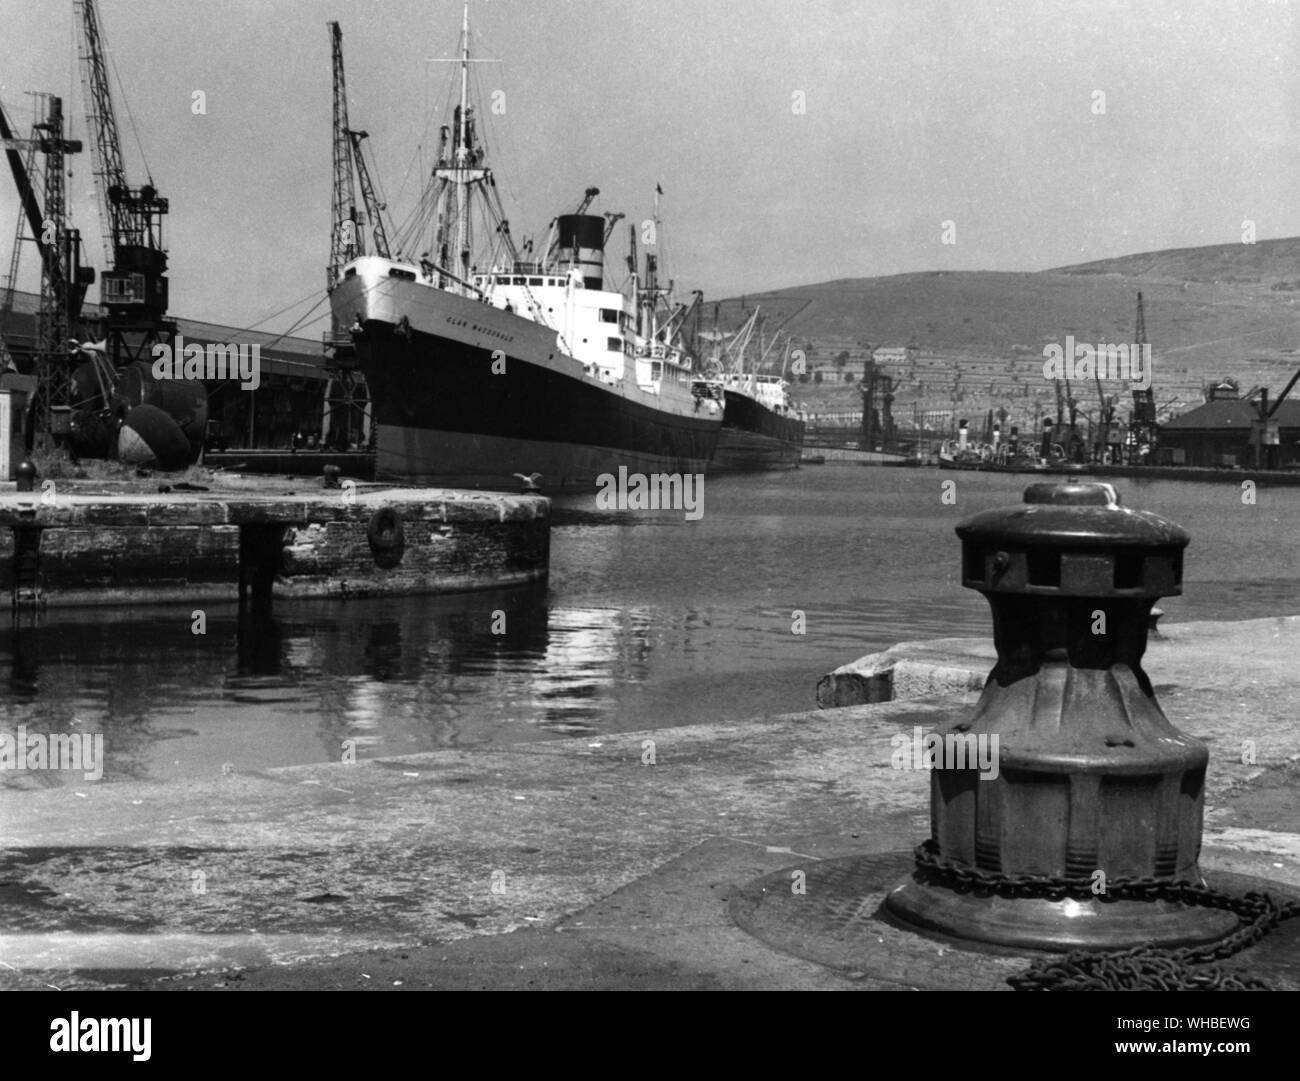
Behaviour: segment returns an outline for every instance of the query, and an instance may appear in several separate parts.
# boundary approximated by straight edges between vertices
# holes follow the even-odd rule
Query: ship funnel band
[[[575,266],[580,272],[585,288],[599,290],[604,288],[604,238],[605,222],[603,218],[590,215],[561,215],[558,220],[560,260],[563,264]]]
[[[568,214],[559,216],[558,225],[559,247],[563,249],[571,249],[575,247],[595,250],[603,253],[604,243],[605,220],[600,216]]]

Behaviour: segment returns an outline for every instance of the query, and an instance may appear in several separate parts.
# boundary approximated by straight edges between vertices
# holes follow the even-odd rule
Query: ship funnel
[[[958,435],[959,437],[959,449],[963,451],[967,449],[968,441],[968,425],[966,419],[961,419],[959,423]]]
[[[603,217],[592,215],[566,214],[558,217],[559,259],[566,266],[572,264],[580,271],[585,288],[603,290],[604,241],[605,221]]]

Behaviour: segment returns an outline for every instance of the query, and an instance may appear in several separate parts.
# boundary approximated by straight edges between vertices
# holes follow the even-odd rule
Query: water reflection
[[[258,675],[275,676],[281,673],[283,646],[279,623],[274,614],[273,603],[267,598],[248,599],[240,608],[236,637],[236,662],[238,675]]]
[[[452,747],[498,746],[529,739],[601,737],[669,725],[733,721],[811,708],[817,677],[844,661],[903,641],[989,632],[985,600],[960,586],[955,523],[971,514],[1019,500],[1023,478],[974,474],[961,480],[959,507],[938,500],[938,475],[911,470],[839,468],[784,475],[710,479],[704,518],[689,522],[673,512],[606,514],[580,496],[555,501],[550,586],[456,596],[277,602],[272,606],[208,606],[205,634],[194,634],[191,608],[51,611],[0,627],[0,675],[9,691],[0,705],[0,731],[104,733],[107,781],[134,778],[177,779],[338,759],[351,739],[360,758]],[[1272,616],[1300,611],[1300,552],[1284,541],[1300,529],[1300,490],[1277,490],[1246,515],[1227,488],[1154,482],[1124,490],[1125,504],[1157,510],[1192,532],[1185,596],[1163,602],[1168,621]],[[0,793],[52,785],[81,785],[80,774],[0,772]],[[794,631],[794,612],[803,613],[804,634]]]
[[[359,757],[598,731],[616,705],[605,692],[610,686],[643,682],[648,674],[653,616],[648,609],[562,608],[552,612],[544,585],[452,597],[298,602],[218,606],[204,610],[205,632],[197,635],[192,611],[175,607],[118,611],[52,611],[0,631],[0,664],[6,665],[10,692],[0,709],[0,729],[13,734],[21,724],[33,733],[100,732],[106,737],[106,780],[205,775],[221,770],[339,759],[348,739]],[[6,790],[76,781],[57,774],[2,773],[0,780]]]

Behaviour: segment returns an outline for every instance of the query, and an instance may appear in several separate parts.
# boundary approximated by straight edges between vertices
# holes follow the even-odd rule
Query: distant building
[[[877,364],[889,364],[904,365],[915,360],[919,355],[920,349],[915,346],[881,346],[872,350],[872,357]]]
[[[1253,424],[1258,418],[1258,402],[1242,400],[1233,385],[1222,384],[1213,388],[1207,403],[1161,425],[1159,431],[1160,452],[1182,450],[1185,465],[1211,467],[1234,466],[1251,467],[1255,460],[1255,450],[1251,441]],[[1282,402],[1272,419],[1277,422],[1277,446],[1271,449],[1277,466],[1284,467],[1300,464],[1300,401],[1288,400]]]
[[[321,433],[327,413],[335,436],[350,435],[352,442],[368,440],[372,429],[364,388],[356,392],[356,401],[340,407],[335,405],[342,390],[319,339],[308,339],[201,322],[170,314],[185,341],[192,344],[223,343],[259,344],[261,384],[255,391],[244,391],[236,380],[208,381],[210,432],[232,446],[286,449],[293,445],[295,433]],[[40,296],[15,290],[13,308],[4,329],[6,344],[20,372],[30,374],[33,369]],[[103,314],[99,306],[87,301],[83,314],[92,341],[99,328],[94,325]]]

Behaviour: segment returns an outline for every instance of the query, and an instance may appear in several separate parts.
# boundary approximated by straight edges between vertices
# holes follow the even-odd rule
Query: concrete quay
[[[0,786],[0,988],[426,989],[435,988],[1007,989],[1005,979],[1030,964],[1025,953],[960,948],[870,918],[885,891],[863,894],[853,943],[841,953],[775,948],[739,929],[728,911],[757,877],[807,869],[810,889],[819,863],[848,855],[874,855],[886,882],[907,877],[910,848],[929,834],[929,775],[893,769],[891,737],[943,722],[975,701],[963,684],[956,692],[751,721],[370,760],[218,775],[196,784],[81,783],[24,792]],[[1293,711],[1300,685],[1300,617],[1170,626],[1153,642],[1144,662],[1167,716],[1211,747],[1201,868],[1211,882],[1233,889],[1242,875],[1271,880],[1280,898],[1300,896],[1300,730]],[[890,651],[921,669],[988,671],[991,643],[958,640]],[[1255,946],[1221,966],[1265,978],[1277,989],[1300,989],[1300,972]],[[1300,920],[1291,920],[1269,936],[1297,954]]]

